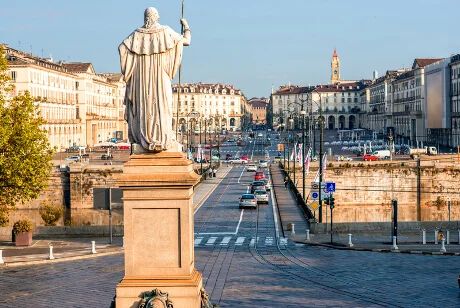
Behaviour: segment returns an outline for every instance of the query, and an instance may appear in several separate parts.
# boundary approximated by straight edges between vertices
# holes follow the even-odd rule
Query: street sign
[[[313,182],[311,184],[311,189],[318,189],[319,187],[319,183]]]
[[[317,192],[313,192],[311,193],[312,199],[318,199],[319,197],[319,193]]]
[[[316,211],[320,206],[319,202],[318,201],[314,201],[310,204],[310,208],[312,211]]]
[[[333,182],[326,182],[326,191],[329,192],[335,192],[336,188],[335,183]]]

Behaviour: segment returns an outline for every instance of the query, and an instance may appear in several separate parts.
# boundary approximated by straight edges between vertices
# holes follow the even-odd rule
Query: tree
[[[13,88],[9,83],[8,67],[4,49],[0,45],[0,226],[8,226],[10,211],[15,209],[17,204],[26,202],[39,197],[41,191],[47,188],[48,183],[52,170],[52,165],[51,161],[53,152],[48,141],[47,132],[40,127],[46,122],[40,115],[38,107],[28,91],[10,98]]]

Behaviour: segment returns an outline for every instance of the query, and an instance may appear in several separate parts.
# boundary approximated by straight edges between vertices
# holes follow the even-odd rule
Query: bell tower
[[[340,61],[335,48],[334,47],[334,52],[331,63],[331,84],[336,84],[334,83],[340,82]]]

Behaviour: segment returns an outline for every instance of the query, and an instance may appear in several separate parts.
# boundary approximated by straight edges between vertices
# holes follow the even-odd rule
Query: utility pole
[[[421,221],[421,165],[420,158],[421,160],[421,156],[419,153],[417,161],[417,221]]]
[[[303,117],[302,120],[302,165],[302,194],[304,202],[305,200],[305,171],[306,173],[305,166],[305,150],[306,146],[305,141],[305,116],[306,112],[303,109],[303,102],[302,104],[302,108],[301,113]]]

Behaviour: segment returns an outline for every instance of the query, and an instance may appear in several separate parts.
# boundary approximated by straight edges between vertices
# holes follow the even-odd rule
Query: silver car
[[[268,205],[268,194],[266,190],[255,190],[254,194],[257,200],[257,203],[267,203]]]
[[[239,202],[239,208],[241,209],[247,207],[257,208],[257,200],[254,194],[244,194],[240,197]]]
[[[266,160],[260,160],[259,163],[259,167],[263,168],[267,168],[268,166],[268,161]]]

